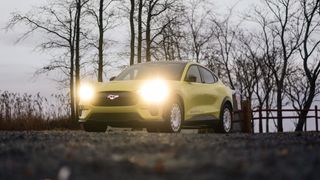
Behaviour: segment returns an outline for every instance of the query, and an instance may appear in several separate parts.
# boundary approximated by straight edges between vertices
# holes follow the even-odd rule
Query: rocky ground
[[[203,134],[189,133],[173,134],[149,133],[142,131],[133,132],[127,131],[116,131],[104,133],[88,133],[81,131],[45,131],[41,132],[0,132],[0,179],[125,179],[260,179],[320,179],[320,133],[295,133],[273,134],[232,134],[228,135],[216,134]]]

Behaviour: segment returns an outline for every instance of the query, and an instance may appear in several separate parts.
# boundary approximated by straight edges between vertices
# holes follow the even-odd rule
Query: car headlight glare
[[[154,103],[160,103],[166,100],[169,94],[169,89],[165,81],[158,79],[160,80],[151,80],[142,85],[142,86],[139,91],[138,91],[140,95],[145,102]]]
[[[87,102],[91,100],[92,100],[92,99],[94,96],[94,91],[93,87],[87,84],[84,84],[80,86],[79,93],[80,100],[83,101]]]

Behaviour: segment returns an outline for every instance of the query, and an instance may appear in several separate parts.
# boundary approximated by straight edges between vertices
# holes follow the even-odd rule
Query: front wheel
[[[172,102],[165,116],[166,121],[165,123],[164,132],[175,133],[176,133],[180,132],[182,128],[183,118],[183,109],[179,101]]]
[[[220,119],[217,126],[215,128],[215,132],[222,133],[227,133],[231,132],[232,128],[232,108],[230,104],[224,104],[223,108],[221,110],[220,115]]]
[[[83,123],[82,125],[83,129],[87,132],[105,132],[107,130],[107,126],[101,123]]]
[[[156,128],[151,128],[149,127],[145,129],[148,131],[146,132],[151,133],[155,133],[160,131]]]

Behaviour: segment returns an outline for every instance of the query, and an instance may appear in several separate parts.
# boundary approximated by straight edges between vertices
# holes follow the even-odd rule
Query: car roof
[[[192,61],[153,61],[151,62],[145,62],[137,64],[133,64],[136,65],[141,65],[156,64],[174,64],[189,65],[195,65],[204,66],[199,63]]]
[[[143,65],[144,64],[180,64],[185,65],[189,63],[188,61],[151,61],[153,62],[149,62],[139,63]]]
[[[179,64],[185,67],[187,67],[187,65],[197,65],[205,68],[207,69],[209,68],[207,68],[201,64],[193,61],[153,61],[151,62],[145,62],[137,64],[132,65],[135,66],[139,66],[150,65],[165,64]]]

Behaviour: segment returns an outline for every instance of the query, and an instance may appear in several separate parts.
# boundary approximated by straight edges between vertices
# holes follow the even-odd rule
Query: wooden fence
[[[263,133],[263,124],[265,124],[266,133],[267,132],[269,132],[267,124],[269,120],[277,120],[279,116],[274,116],[274,114],[277,114],[278,109],[255,109],[257,110],[252,110],[252,118],[251,122],[253,131],[255,126],[256,121],[258,121],[259,131],[257,132],[262,133]],[[308,122],[313,121],[314,121],[315,125],[315,131],[319,132],[319,121],[318,123],[319,117],[319,111],[317,106],[315,106],[314,109],[309,109],[306,121],[304,125],[304,131],[308,131],[307,126]],[[286,113],[297,114],[295,115],[284,115],[283,114],[282,119],[284,123],[286,120],[299,120],[299,113],[306,111],[306,110],[285,109],[284,109],[281,110],[282,114]],[[262,123],[264,119],[265,123]],[[314,115],[309,115],[309,114],[313,114]]]
[[[234,123],[239,125],[236,131],[250,133],[270,133],[269,125],[269,121],[275,121],[278,119],[277,114],[278,109],[256,109],[252,110],[249,102],[243,101],[241,104],[241,110],[235,110],[234,113],[235,118],[234,119]],[[304,126],[304,131],[311,131],[307,128],[307,124],[313,121],[315,126],[315,131],[319,132],[319,110],[317,106],[314,106],[314,109],[310,109]],[[299,121],[299,114],[305,110],[286,109],[282,109],[282,119],[284,123],[289,120],[294,120]],[[258,131],[255,131],[255,126],[257,122],[258,126]],[[285,115],[289,113],[291,115]],[[277,129],[276,127],[273,129]]]

